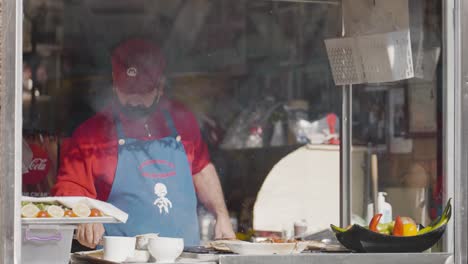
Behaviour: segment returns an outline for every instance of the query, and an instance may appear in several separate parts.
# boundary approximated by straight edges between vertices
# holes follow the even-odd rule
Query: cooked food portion
[[[208,242],[205,246],[205,248],[212,249],[219,251],[226,252],[231,252],[230,248],[225,244],[234,241],[244,242],[241,240],[216,240]]]
[[[266,240],[260,241],[258,242],[260,243],[294,243],[299,242],[298,240],[294,239],[290,239],[280,238],[273,237],[269,238],[264,239]]]
[[[71,209],[57,202],[22,202],[21,214],[23,218],[42,218],[47,217],[57,218],[68,217],[99,217],[105,215],[98,209],[94,208],[90,208],[87,204],[83,203],[79,203],[75,204]]]

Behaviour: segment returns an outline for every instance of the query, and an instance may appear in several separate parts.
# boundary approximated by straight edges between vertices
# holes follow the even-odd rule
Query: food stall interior
[[[160,44],[168,62],[166,95],[187,105],[196,115],[204,140],[208,145],[211,158],[219,173],[227,205],[239,238],[248,239],[253,230],[293,233],[293,222],[305,220],[310,234],[327,229],[330,223],[340,224],[340,149],[342,110],[342,87],[337,85],[325,40],[339,38],[343,33],[343,6],[350,1],[337,1],[197,0],[99,0],[24,0],[23,47],[23,136],[35,156],[46,155],[51,164],[47,173],[23,174],[23,195],[46,196],[55,179],[60,158],[74,129],[108,104],[112,98],[112,82],[110,51],[119,41],[131,37],[142,37]],[[411,30],[412,63],[417,66],[412,77],[393,81],[353,82],[352,113],[352,222],[367,225],[374,193],[386,193],[386,201],[392,206],[393,214],[412,217],[418,223],[427,224],[439,215],[443,205],[442,122],[442,5],[440,1],[422,1],[393,1],[406,4],[410,11],[408,26]],[[378,1],[366,9],[370,1],[358,1],[347,9],[346,37],[382,33],[366,29],[375,18],[371,14],[360,24],[359,16],[368,11],[380,10],[382,15],[397,19],[392,5]],[[212,240],[213,217],[200,207],[199,214],[203,239]],[[378,159],[378,173],[377,190],[372,188],[371,157],[374,153]],[[434,251],[443,250],[440,244]]]

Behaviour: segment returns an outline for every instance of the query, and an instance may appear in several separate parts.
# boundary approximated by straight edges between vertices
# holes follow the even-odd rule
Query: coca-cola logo
[[[34,158],[31,162],[28,168],[29,170],[44,171],[46,170],[47,166],[48,159],[46,158]]]
[[[31,162],[27,166],[25,171],[23,174],[23,184],[37,184],[42,182],[47,176],[49,172],[51,165],[51,161],[48,154],[44,148],[39,145],[30,143],[29,145],[33,155]]]

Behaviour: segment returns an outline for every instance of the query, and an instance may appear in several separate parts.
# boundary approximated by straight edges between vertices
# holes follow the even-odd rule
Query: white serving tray
[[[125,223],[128,218],[128,214],[119,209],[112,204],[97,200],[86,197],[74,197],[70,196],[66,197],[30,197],[22,196],[22,202],[58,202],[70,208],[71,208],[77,203],[85,203],[91,208],[97,208],[106,216],[100,217],[72,217],[50,218],[22,218],[22,224],[69,224],[92,223]]]
[[[25,225],[29,225],[33,224],[34,225],[38,224],[45,225],[75,224],[92,223],[119,223],[121,222],[111,216],[105,216],[101,217],[70,217],[54,218],[50,217],[44,218],[22,218],[22,224]]]
[[[281,255],[298,254],[305,250],[309,242],[299,241],[300,242],[282,243],[253,243],[242,241],[226,241],[225,243],[228,248],[233,252],[240,255],[274,255],[272,254]]]
[[[96,251],[77,252],[71,254],[71,263],[73,264],[77,263],[78,264],[84,263],[95,264],[110,264],[129,263],[136,264],[155,263],[153,262],[115,262],[109,261],[102,259],[103,255],[103,250],[94,250]],[[205,260],[194,258],[189,257],[182,255],[173,263],[178,264],[190,264],[194,263],[199,264],[215,264],[218,262],[215,260]]]

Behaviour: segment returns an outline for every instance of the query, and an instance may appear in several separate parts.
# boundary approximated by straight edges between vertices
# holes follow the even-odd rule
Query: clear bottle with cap
[[[270,145],[273,146],[280,146],[285,145],[285,140],[283,128],[283,122],[280,120],[279,120],[274,123],[273,136],[272,134]]]
[[[388,194],[385,192],[379,192],[378,195],[378,208],[379,212],[377,212],[382,214],[382,219],[381,217],[380,223],[384,223],[391,222],[392,220],[392,207],[387,201],[386,203],[385,196]],[[370,221],[374,215],[373,208],[374,203],[369,203],[367,209],[367,222],[371,222]]]
[[[299,237],[299,236],[303,236],[307,231],[307,223],[306,219],[301,219],[303,220],[294,222],[294,236]]]

